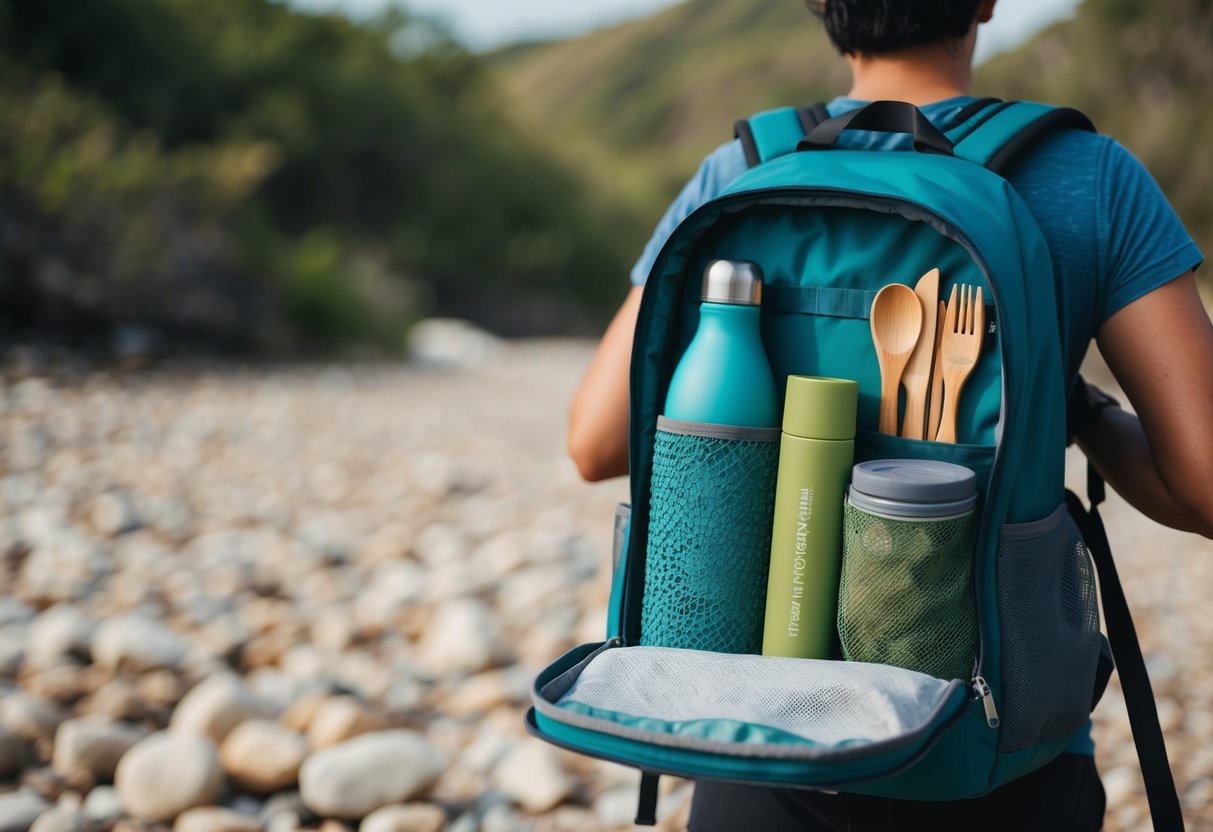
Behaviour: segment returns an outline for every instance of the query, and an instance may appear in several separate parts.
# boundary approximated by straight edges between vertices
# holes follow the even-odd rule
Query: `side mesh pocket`
[[[779,429],[750,428],[660,420],[655,440],[640,639],[642,645],[687,648],[730,653],[757,653],[761,651],[778,446]]]
[[[1036,523],[1004,525],[999,546],[997,586],[1002,635],[1003,717],[1002,751],[1012,751],[1063,738],[1081,727],[1089,716],[1101,644],[1094,568],[1085,543],[1063,504],[1052,515]]]

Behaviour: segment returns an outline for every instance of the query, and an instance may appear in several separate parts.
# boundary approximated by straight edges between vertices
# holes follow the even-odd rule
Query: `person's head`
[[[882,56],[922,47],[960,45],[971,33],[976,23],[989,21],[995,0],[934,0],[928,3],[921,0],[807,0],[810,9],[823,20],[828,36],[840,53],[850,56]]]

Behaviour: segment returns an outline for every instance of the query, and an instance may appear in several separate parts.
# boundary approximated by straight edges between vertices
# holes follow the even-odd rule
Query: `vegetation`
[[[0,257],[0,297],[10,324],[100,332],[119,323],[150,323],[173,335],[201,335],[241,347],[326,347],[353,339],[394,346],[407,322],[432,311],[464,315],[505,332],[583,329],[619,296],[628,258],[616,241],[637,234],[628,215],[521,136],[480,61],[423,24],[396,12],[361,26],[339,16],[303,14],[264,0],[0,0],[0,230],[7,242]]]
[[[845,63],[833,52],[820,25],[800,4],[765,0],[689,0],[655,16],[571,41],[515,47],[493,57],[519,110],[553,135],[553,124],[561,125],[561,145],[577,156],[596,159],[591,174],[622,193],[652,225],[705,153],[727,138],[734,119],[771,106],[829,99],[847,88]],[[1213,252],[1213,155],[1206,149],[1213,127],[1213,54],[1208,47],[1208,33],[1213,30],[1213,7],[1208,0],[1168,0],[1147,4],[1118,0],[1086,0],[1075,19],[1053,26],[1013,53],[1002,55],[977,70],[976,89],[981,94],[1068,104],[1089,113],[1101,131],[1115,137],[1137,154],[1154,174],[1205,252]],[[1213,285],[1207,267],[1200,272],[1207,285]],[[638,253],[644,235],[632,247]]]
[[[0,0],[0,332],[55,331],[102,336],[125,324],[148,324],[171,338],[262,350],[327,349],[356,342],[396,349],[409,322],[431,313],[462,315],[503,333],[593,331],[625,291],[625,274],[659,214],[705,153],[729,138],[734,119],[767,107],[831,97],[846,87],[847,70],[804,5],[772,0],[687,0],[652,17],[563,42],[517,45],[484,58],[470,54],[424,22],[396,11],[368,23],[298,11],[272,0]],[[1213,250],[1213,157],[1205,146],[1213,127],[1213,53],[1206,47],[1213,16],[1209,0],[1086,0],[1078,15],[978,70],[980,93],[1077,105],[1145,161],[1205,250]]]

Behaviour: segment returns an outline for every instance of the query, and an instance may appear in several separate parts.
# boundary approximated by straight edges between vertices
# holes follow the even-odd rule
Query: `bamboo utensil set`
[[[897,435],[897,417],[900,386],[906,387],[906,409],[900,433],[903,437],[956,443],[956,416],[961,390],[980,356],[985,326],[982,288],[966,284],[953,285],[947,305],[938,300],[940,274],[937,268],[925,273],[913,290],[901,283],[885,285],[873,300],[870,323],[881,374],[880,432]]]

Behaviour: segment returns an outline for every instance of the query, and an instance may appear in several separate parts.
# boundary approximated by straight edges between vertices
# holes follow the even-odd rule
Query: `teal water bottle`
[[[777,427],[780,423],[777,392],[762,342],[760,328],[760,308],[762,292],[762,272],[757,264],[746,261],[715,260],[708,264],[704,274],[699,326],[671,379],[663,415],[676,420],[751,427]]]

